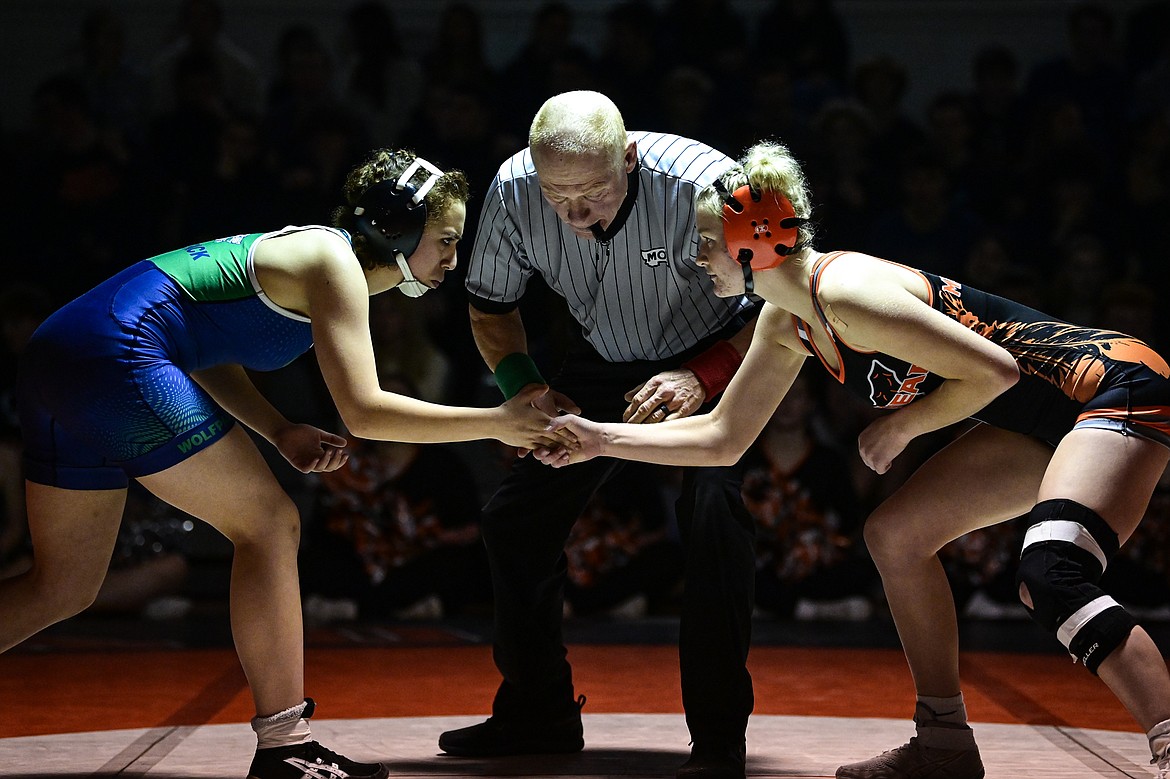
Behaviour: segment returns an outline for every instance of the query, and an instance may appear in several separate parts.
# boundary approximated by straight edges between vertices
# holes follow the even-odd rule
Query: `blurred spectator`
[[[295,23],[283,28],[277,43],[275,75],[268,88],[264,111],[264,134],[275,147],[279,159],[293,154],[301,125],[318,112],[337,109],[349,111],[348,106],[343,109],[334,60],[316,28],[306,23]]]
[[[20,282],[9,282],[0,289],[0,439],[20,441],[19,422],[15,399],[16,380],[19,360],[30,337],[46,316],[55,310],[56,304],[46,287]]]
[[[1027,613],[1020,602],[1015,577],[1024,530],[1018,521],[1009,521],[972,531],[944,546],[938,553],[950,583],[957,611],[965,617],[984,619],[1027,618]]]
[[[284,29],[278,51],[279,69],[263,121],[262,132],[271,148],[271,165],[280,177],[282,201],[277,208],[291,224],[318,224],[327,219],[345,174],[369,143],[362,117],[339,95],[332,57],[316,30],[306,25],[297,24]]]
[[[1170,243],[1170,219],[1165,218],[1170,211],[1170,103],[1164,111],[1139,117],[1131,126],[1124,164],[1124,181],[1122,217],[1125,228],[1121,237],[1134,253],[1138,274],[1153,285],[1163,288],[1170,282],[1170,264],[1165,261],[1165,249]],[[1167,75],[1170,82],[1170,70]]]
[[[592,71],[592,54],[572,40],[575,13],[567,3],[552,0],[543,4],[534,12],[528,34],[519,51],[507,64],[501,73],[502,83],[507,86],[500,93],[505,109],[498,118],[522,138],[526,140],[530,118],[547,98],[562,91],[581,88],[581,84],[566,87],[564,79],[579,79]]]
[[[1153,0],[1133,9],[1127,19],[1126,38],[1127,70],[1132,82],[1131,116],[1136,119],[1170,110],[1170,0]]]
[[[414,388],[413,395],[433,403],[447,403],[451,388],[452,366],[448,358],[437,345],[427,326],[427,310],[432,301],[429,297],[422,300],[409,300],[401,294],[372,296],[370,300],[370,329],[379,375],[400,377]]]
[[[1118,192],[1110,187],[1104,186],[1098,170],[1094,169],[1089,159],[1077,160],[1071,156],[1062,162],[1053,159],[1053,164],[1037,174],[1032,184],[1027,225],[1016,229],[1029,243],[1043,267],[1050,267],[1057,256],[1082,234],[1098,234],[1107,225],[1110,215],[1116,213]],[[1125,236],[1118,236],[1118,247],[1124,244]]]
[[[1079,109],[1086,134],[1091,144],[1101,152],[1108,164],[1116,163],[1122,123],[1118,120],[1127,116],[1128,87],[1122,66],[1115,18],[1109,6],[1096,2],[1077,2],[1068,8],[1066,15],[1066,50],[1062,55],[1036,64],[1030,72],[1026,87],[1027,103],[1043,111],[1058,103],[1070,101]]]
[[[819,425],[821,410],[818,380],[802,371],[747,455],[743,490],[745,505],[757,521],[756,607],[781,617],[866,619],[873,610],[868,596],[877,583],[877,574],[860,538],[863,515],[846,460],[836,446],[827,442]]]
[[[22,283],[8,283],[0,292],[0,579],[23,571],[30,561],[31,548],[25,511],[21,437],[19,420],[14,395],[20,356],[34,330],[55,307],[47,290],[38,286]]]
[[[780,57],[790,66],[793,80],[794,99],[797,106],[807,114],[814,114],[825,101],[844,95],[848,90],[848,79],[852,68],[851,47],[845,24],[833,6],[833,0],[773,0],[769,8],[765,10],[755,28],[753,59],[757,61]]]
[[[780,139],[798,154],[805,155],[817,151],[817,140],[811,137],[810,117],[794,104],[792,77],[789,68],[779,59],[759,61],[748,73],[746,93],[734,115],[719,111],[714,119],[721,128],[717,139],[727,152],[742,151],[758,141],[768,139]],[[719,105],[725,104],[728,99],[724,94],[724,84],[719,85]]]
[[[448,2],[441,12],[433,43],[421,59],[423,70],[430,84],[448,84],[475,91],[485,99],[495,98],[496,73],[485,52],[482,17],[476,7],[466,2]]]
[[[401,36],[389,6],[381,0],[366,0],[350,7],[345,16],[344,45],[341,64],[341,80],[346,105],[358,112],[368,135],[376,146],[398,145],[403,130],[422,100],[425,83],[424,73],[419,63],[405,52]]]
[[[577,90],[595,90],[597,86],[594,57],[591,53],[580,47],[567,47],[554,54],[548,65],[547,73],[544,79],[542,93],[545,97]]]
[[[722,138],[719,129],[723,123],[714,103],[715,83],[702,71],[689,65],[678,65],[659,78],[657,101],[661,108],[661,114],[656,126],[661,127],[661,131],[696,139],[717,147],[721,144]]]
[[[465,82],[435,82],[428,90],[411,126],[404,131],[403,146],[425,151],[427,157],[445,166],[465,171],[472,189],[473,200],[469,205],[476,213],[469,212],[462,243],[470,245],[478,218],[478,198],[489,186],[499,164],[494,162],[499,156],[514,153],[516,139],[501,132],[494,105],[488,96]]]
[[[1025,143],[1028,121],[1022,94],[1021,65],[1016,55],[1005,46],[996,44],[979,49],[972,64],[973,89],[966,99],[974,134],[971,140],[973,180],[972,205],[985,219],[1008,221],[1020,218],[1026,209],[1020,171],[1020,160]]]
[[[99,6],[87,12],[82,21],[80,40],[77,47],[77,60],[68,71],[84,85],[97,122],[109,131],[115,132],[131,146],[141,146],[144,142],[151,111],[149,81],[145,72],[130,61],[126,51],[125,25],[123,16],[111,6]]]
[[[657,30],[663,53],[660,72],[665,72],[675,65],[682,64],[701,68],[720,88],[721,104],[726,106],[737,105],[748,96],[745,74],[750,70],[747,65],[751,42],[743,15],[727,0],[670,0],[661,13],[662,24]],[[723,150],[734,155],[735,151]]]
[[[4,438],[0,440],[0,496],[3,502],[0,518],[0,580],[25,572],[31,564],[31,547],[25,510],[22,458],[22,450],[19,440]]]
[[[818,200],[815,213],[818,224],[818,232],[826,243],[861,248],[867,239],[875,212],[891,205],[883,200],[884,188],[878,172],[886,172],[875,160],[873,124],[870,114],[854,101],[834,100],[825,104],[813,122],[812,131],[818,142],[810,147],[812,152],[806,167],[810,185]]]
[[[663,51],[658,33],[660,22],[658,12],[648,0],[625,0],[606,11],[605,31],[597,61],[598,89],[611,98],[619,108],[628,128],[639,129],[659,125],[659,95],[647,93],[647,85],[658,83],[663,69]]]
[[[33,126],[10,175],[24,188],[12,223],[21,227],[13,238],[27,259],[11,266],[9,280],[23,279],[50,289],[60,304],[120,268],[141,235],[140,191],[135,178],[134,160],[126,146],[99,126],[83,84],[71,76],[57,75],[42,82],[33,94]]]
[[[206,58],[220,88],[225,106],[233,110],[245,112],[253,111],[262,101],[262,80],[251,53],[235,43],[224,33],[224,6],[217,0],[183,0],[179,7],[174,40],[160,52],[150,66],[150,75],[153,85],[154,110],[160,113],[178,108],[173,88],[181,62],[192,54]]]
[[[846,25],[834,6],[834,0],[772,0],[771,4],[762,14],[756,28],[757,37],[754,42],[757,54],[764,57],[778,54],[791,62],[797,79],[828,77],[843,90],[852,68],[850,43]],[[782,35],[784,45],[778,46],[777,35]]]
[[[567,609],[577,616],[604,614],[621,617],[636,617],[675,611],[681,586],[682,552],[679,543],[667,533],[667,504],[662,490],[663,478],[671,469],[640,463],[630,463],[599,489],[574,524],[565,547],[568,569],[565,597]]]
[[[353,114],[334,108],[322,108],[305,117],[299,125],[288,156],[276,162],[280,185],[276,208],[290,224],[319,224],[327,221],[348,171],[361,157],[368,144],[360,123]]]
[[[174,63],[172,108],[156,115],[150,129],[149,159],[151,163],[150,193],[152,214],[157,233],[152,236],[156,245],[189,243],[208,237],[189,233],[190,226],[199,220],[192,217],[191,210],[202,207],[195,194],[206,188],[208,179],[212,177],[219,151],[219,140],[230,119],[217,72],[212,60],[205,53],[191,52]]]
[[[1008,267],[999,281],[996,294],[1037,310],[1042,310],[1047,302],[1047,279],[1037,268],[1021,264],[1014,264]]]
[[[899,168],[899,201],[878,212],[873,222],[865,250],[880,257],[893,257],[914,267],[957,279],[963,261],[984,226],[973,211],[955,197],[946,167],[933,152],[923,149],[912,153]]]
[[[239,234],[255,230],[258,225],[275,228],[283,225],[272,197],[272,181],[275,175],[266,153],[267,148],[256,119],[230,115],[220,127],[217,140],[215,161],[207,176],[194,179],[191,183],[192,207],[185,212],[181,232],[198,240]]]
[[[964,203],[976,207],[974,192],[982,189],[975,179],[981,172],[977,170],[974,157],[974,139],[976,134],[969,103],[965,95],[956,91],[944,91],[934,96],[929,102],[926,113],[926,144],[945,168],[951,187],[952,196]]]
[[[1027,200],[1027,208],[1017,228],[1040,256],[1049,256],[1073,233],[1099,229],[1103,215],[1114,213],[1122,177],[1116,164],[1110,160],[1103,146],[1093,140],[1088,131],[1082,108],[1071,97],[1053,100],[1034,111],[1020,165],[1023,192]]]
[[[854,70],[852,80],[852,95],[867,113],[872,137],[867,150],[868,161],[895,160],[903,158],[911,149],[922,146],[926,140],[924,131],[920,124],[907,114],[904,107],[904,100],[909,84],[909,75],[904,65],[891,57],[882,55],[875,57],[859,64]]]
[[[1160,299],[1155,289],[1146,284],[1129,281],[1116,281],[1105,285],[1101,293],[1099,318],[1101,327],[1130,335],[1147,343],[1162,354],[1166,352],[1158,330],[1158,315],[1160,308]]]
[[[960,276],[962,282],[985,292],[1005,296],[1002,290],[1006,285],[1015,263],[1007,240],[998,230],[988,229],[977,238],[966,255]]]
[[[1125,19],[1124,28],[1124,47],[1125,69],[1130,76],[1138,79],[1153,69],[1170,64],[1170,0],[1148,0],[1131,8]],[[1170,91],[1170,83],[1162,86]]]
[[[1049,300],[1044,310],[1065,321],[1091,327],[1102,327],[1102,293],[1107,283],[1122,278],[1111,265],[1113,257],[1105,240],[1095,233],[1073,233],[1061,248],[1053,264],[1048,293]]]

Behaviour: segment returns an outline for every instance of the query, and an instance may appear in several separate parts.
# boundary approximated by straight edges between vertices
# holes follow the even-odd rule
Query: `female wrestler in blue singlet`
[[[310,774],[301,767],[325,763],[330,777],[386,777],[385,766],[353,762],[311,741],[307,720],[314,708],[303,692],[303,643],[297,569],[299,515],[238,420],[268,441],[295,467],[304,473],[336,470],[346,461],[344,437],[287,420],[257,391],[244,370],[275,370],[315,345],[319,367],[345,425],[355,437],[425,443],[493,438],[527,449],[547,442],[547,415],[530,406],[540,388],[494,409],[437,406],[380,389],[368,322],[369,296],[396,287],[414,297],[437,285],[454,265],[466,215],[467,181],[458,170],[444,173],[410,152],[378,150],[350,173],[345,186],[346,204],[334,212],[334,227],[295,227],[204,242],[138,262],[52,314],[33,335],[20,367],[20,403],[25,452],[27,511],[35,561],[29,573],[0,583],[0,651],[9,648],[51,623],[76,614],[92,602],[107,570],[131,477],[167,502],[217,528],[235,544],[230,598],[233,637],[256,704],[257,751],[249,775],[253,779],[282,779]]]
[[[916,687],[916,736],[908,744],[836,770],[838,779],[937,777],[980,779],[985,775],[960,692],[956,612],[947,579],[936,552],[967,531],[1028,514],[1029,522],[1018,569],[1020,596],[1035,621],[1055,633],[1071,655],[1104,681],[1145,730],[1160,777],[1170,777],[1170,674],[1152,638],[1097,584],[1105,567],[1139,522],[1170,457],[1170,366],[1147,345],[1124,334],[1084,328],[937,276],[852,251],[823,254],[811,248],[809,192],[800,167],[783,146],[764,142],[697,198],[697,218],[702,244],[698,261],[713,278],[719,295],[738,295],[751,288],[766,301],[750,351],[712,413],[651,426],[599,424],[565,415],[551,427],[575,432],[578,447],[537,453],[544,462],[561,466],[602,454],[684,466],[734,462],[756,438],[808,356],[813,356],[842,383],[888,413],[878,417],[859,436],[860,455],[869,467],[882,474],[913,438],[971,417],[982,422],[931,458],[868,518],[864,536],[879,570]],[[648,405],[659,398],[636,397]]]

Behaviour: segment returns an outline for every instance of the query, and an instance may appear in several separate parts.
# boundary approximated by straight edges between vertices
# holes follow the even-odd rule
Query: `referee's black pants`
[[[490,562],[495,603],[494,659],[504,679],[492,705],[495,716],[526,718],[564,709],[575,693],[562,632],[563,594],[567,564],[563,549],[572,526],[599,485],[624,465],[624,461],[601,458],[559,469],[549,468],[530,456],[517,461],[483,511],[483,536]],[[754,703],[751,678],[746,668],[754,600],[754,523],[741,498],[742,469],[738,466],[687,468],[676,512],[685,555],[685,584],[679,647],[683,702],[691,737],[697,744],[741,744]],[[620,421],[626,392],[659,372],[681,365],[687,355],[665,362],[608,363],[592,352],[574,350],[552,386],[580,405],[586,418]]]

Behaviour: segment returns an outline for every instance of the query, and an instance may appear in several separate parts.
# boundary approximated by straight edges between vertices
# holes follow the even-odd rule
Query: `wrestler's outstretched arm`
[[[561,467],[601,455],[671,465],[728,465],[736,462],[756,438],[791,386],[807,355],[795,350],[790,339],[790,313],[771,305],[765,305],[745,358],[717,405],[711,412],[654,425],[591,422],[574,415],[557,416],[549,424],[550,432],[569,430],[578,438],[576,446],[536,450],[537,458],[550,466]]]
[[[381,390],[369,326],[368,281],[343,242],[321,240],[301,258],[301,276],[313,329],[314,347],[322,375],[347,429],[358,438],[425,443],[449,442],[493,438],[517,447],[555,446],[563,440],[546,429],[548,414],[535,407],[548,391],[547,385],[529,385],[510,400],[494,408],[457,407],[437,404]]]

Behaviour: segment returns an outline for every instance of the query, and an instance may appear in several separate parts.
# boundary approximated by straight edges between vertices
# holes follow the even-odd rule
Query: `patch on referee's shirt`
[[[647,266],[652,267],[665,263],[668,259],[666,248],[653,248],[655,249],[641,250],[641,256],[643,261]]]

